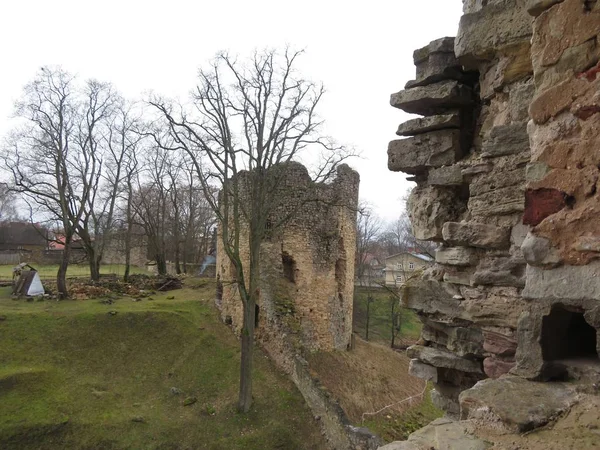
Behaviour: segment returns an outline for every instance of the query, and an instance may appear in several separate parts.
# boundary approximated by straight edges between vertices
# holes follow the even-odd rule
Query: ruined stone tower
[[[418,312],[423,323],[422,343],[409,349],[412,374],[435,382],[432,399],[450,414],[467,418],[473,413],[473,396],[459,394],[484,378],[497,378],[508,373],[530,380],[600,380],[600,222],[600,62],[600,2],[579,0],[463,0],[463,15],[456,38],[439,39],[414,53],[418,77],[390,99],[392,106],[424,116],[400,125],[397,134],[406,138],[389,142],[389,170],[406,172],[417,184],[407,204],[416,238],[438,242],[435,267],[403,292],[406,304]]]
[[[338,166],[336,178],[329,184],[313,183],[305,167],[298,163],[286,163],[285,181],[280,187],[282,204],[268,221],[268,226],[278,223],[289,214],[291,218],[282,226],[273,228],[261,248],[261,279],[260,296],[256,310],[257,338],[262,341],[265,348],[279,365],[289,371],[293,353],[283,349],[292,341],[306,349],[346,349],[351,340],[354,281],[354,266],[359,175],[346,165]],[[217,253],[217,272],[223,295],[217,301],[223,320],[230,322],[234,331],[239,334],[242,324],[242,306],[230,263],[223,249],[221,237],[219,235]],[[241,254],[246,265],[248,260],[247,236],[242,236]],[[299,204],[303,204],[298,210],[290,214]]]

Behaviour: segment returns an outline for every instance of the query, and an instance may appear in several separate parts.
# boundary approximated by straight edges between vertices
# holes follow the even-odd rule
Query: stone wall
[[[285,182],[279,186],[281,202],[267,222],[275,225],[301,203],[302,205],[281,228],[274,227],[261,247],[261,282],[257,313],[257,337],[266,347],[272,342],[275,347],[282,336],[292,334],[298,345],[307,350],[346,349],[350,343],[352,328],[356,218],[359,178],[357,173],[345,165],[339,166],[336,179],[329,184],[316,184],[312,182],[306,169],[298,163],[289,163],[286,168]],[[242,325],[242,307],[230,262],[225,254],[219,232],[217,255],[217,271],[223,294],[217,303],[224,320],[229,321],[238,335]],[[242,231],[240,252],[244,261],[248,264],[248,237]]]
[[[388,157],[389,170],[406,172],[417,185],[407,203],[416,238],[438,242],[435,268],[426,272],[422,280],[405,287],[404,302],[418,312],[424,325],[421,344],[410,348],[412,374],[435,382],[433,397],[437,405],[456,415],[459,411],[458,394],[485,377],[496,378],[511,371],[532,379],[577,376],[568,367],[558,376],[555,360],[582,357],[572,350],[580,344],[587,349],[584,356],[594,364],[598,351],[586,341],[599,339],[592,328],[600,328],[600,265],[594,261],[600,254],[599,196],[597,192],[600,158],[600,75],[598,37],[600,30],[600,2],[577,0],[463,0],[464,12],[456,38],[443,38],[415,51],[416,79],[391,97],[391,106],[424,116],[401,124],[396,134],[406,138],[389,142]],[[588,330],[574,334],[573,327]]]

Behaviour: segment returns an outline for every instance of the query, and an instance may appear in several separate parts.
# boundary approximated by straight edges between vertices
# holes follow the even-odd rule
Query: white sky
[[[415,75],[411,52],[437,38],[455,35],[462,8],[460,0],[373,0],[369,1],[305,0],[300,2],[261,0],[252,1],[154,0],[0,0],[0,137],[5,136],[9,127],[14,101],[42,65],[59,65],[84,79],[90,77],[112,82],[126,97],[138,97],[142,92],[150,90],[169,96],[185,97],[194,84],[197,69],[221,49],[246,55],[256,48],[290,46],[305,49],[307,53],[300,61],[300,69],[306,77],[324,83],[328,91],[319,113],[327,122],[327,134],[362,151],[363,158],[350,163],[361,174],[361,196],[374,204],[378,214],[388,220],[396,219],[403,209],[399,199],[410,185],[403,174],[388,172],[387,167],[387,143],[394,138],[397,125],[409,116],[389,106],[389,95],[401,89]]]

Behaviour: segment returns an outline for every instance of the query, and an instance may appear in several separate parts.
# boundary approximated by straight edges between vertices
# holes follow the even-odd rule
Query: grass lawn
[[[32,263],[31,265],[37,270],[41,279],[53,279],[57,277],[58,265],[39,265]],[[68,266],[67,277],[89,277],[90,273],[89,266],[86,264],[72,264]],[[125,265],[115,264],[101,265],[101,274],[116,274],[122,276],[125,270]],[[14,265],[0,265],[0,280],[11,280],[13,271]],[[131,274],[135,274],[139,273],[144,274],[149,274],[145,267],[141,267],[131,266],[130,271]]]
[[[153,295],[153,299],[136,302],[126,296],[109,305],[96,300],[29,302],[9,299],[10,287],[0,290],[0,449],[107,449],[162,449],[325,449],[319,429],[300,394],[286,377],[280,373],[260,351],[256,351],[254,375],[254,405],[250,413],[243,415],[236,412],[239,364],[239,344],[228,328],[221,323],[212,304],[215,284],[211,281],[203,281],[190,288]]]
[[[392,302],[397,302],[399,300],[390,298],[391,294],[386,289],[380,288],[355,287],[354,302],[353,324],[354,332],[364,339],[366,338],[367,316],[367,299],[370,294],[373,298],[369,310],[369,341],[390,345],[391,341],[392,314],[391,310]],[[396,339],[396,344],[407,343],[411,343],[419,339],[421,328],[421,323],[412,309],[400,308],[400,321],[401,329],[399,334]]]

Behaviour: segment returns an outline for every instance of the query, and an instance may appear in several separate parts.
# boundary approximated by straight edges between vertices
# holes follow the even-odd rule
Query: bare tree
[[[14,192],[11,188],[9,184],[0,182],[0,222],[16,221],[21,220],[19,215],[17,211],[17,198]]]
[[[48,221],[59,222],[62,234],[61,242],[65,246],[57,274],[57,289],[60,297],[67,297],[66,272],[68,267],[72,243],[98,175],[98,166],[92,154],[79,154],[82,144],[90,151],[89,136],[85,135],[88,106],[79,96],[72,76],[61,69],[42,68],[35,79],[25,87],[23,98],[17,103],[16,115],[24,121],[23,125],[13,132],[2,152],[4,166],[12,175],[12,187],[16,192],[20,192],[32,211],[45,215]]]
[[[362,286],[366,274],[370,285],[371,269],[370,264],[370,260],[374,253],[378,237],[382,227],[382,223],[380,219],[375,213],[372,206],[365,201],[361,201],[358,211],[357,220],[357,232],[356,251],[355,272]]]
[[[281,165],[299,158],[307,150],[318,148],[323,156],[314,174],[321,181],[332,174],[335,167],[345,156],[344,149],[321,134],[322,121],[317,118],[316,109],[324,93],[323,87],[304,79],[296,73],[295,66],[300,53],[287,50],[282,54],[269,50],[256,53],[246,64],[224,53],[219,54],[208,68],[199,70],[199,82],[193,93],[191,104],[187,107],[156,98],[151,101],[168,125],[177,145],[168,146],[162,143],[163,147],[185,152],[193,164],[198,181],[220,225],[223,248],[235,270],[237,287],[243,306],[243,323],[241,335],[241,356],[240,385],[238,409],[246,413],[252,404],[252,376],[255,318],[255,306],[259,295],[260,249],[269,229],[281,226],[285,220],[266,225],[272,213],[282,206],[279,191],[285,180],[285,171]],[[244,261],[240,252],[242,233],[248,237],[249,261]],[[220,194],[215,196],[215,186],[220,188]]]

